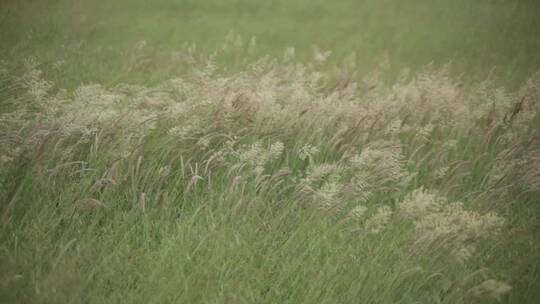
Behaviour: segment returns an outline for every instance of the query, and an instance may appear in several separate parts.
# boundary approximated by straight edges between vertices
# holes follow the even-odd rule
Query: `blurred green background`
[[[31,56],[47,66],[62,59],[62,68],[44,68],[60,85],[68,86],[91,82],[113,83],[130,82],[150,84],[178,74],[182,70],[171,61],[171,53],[181,49],[187,43],[196,43],[199,51],[210,53],[219,47],[227,33],[233,32],[248,40],[252,35],[257,37],[257,48],[254,56],[281,55],[286,47],[295,46],[300,61],[311,58],[314,44],[333,51],[329,64],[340,62],[348,53],[356,52],[358,68],[361,74],[371,71],[384,53],[388,55],[391,65],[390,76],[405,67],[415,69],[430,63],[438,66],[452,61],[452,72],[463,76],[466,81],[484,79],[494,67],[498,82],[513,88],[540,68],[540,0],[338,0],[334,1],[312,0],[108,0],[2,0],[0,4],[0,57],[16,65]],[[153,64],[148,68],[135,70],[131,68],[134,48],[142,40],[146,41]],[[232,60],[224,64],[234,66],[236,61]]]

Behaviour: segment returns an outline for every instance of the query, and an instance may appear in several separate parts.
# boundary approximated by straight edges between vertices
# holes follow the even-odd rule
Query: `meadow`
[[[221,1],[123,0],[113,1],[0,1],[0,303],[536,303],[540,302],[540,7],[536,1],[485,0],[335,1]]]

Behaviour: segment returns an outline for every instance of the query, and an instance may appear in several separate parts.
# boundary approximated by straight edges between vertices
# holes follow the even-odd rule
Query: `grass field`
[[[540,303],[540,17],[538,1],[485,0],[337,1],[302,0],[250,1],[125,0],[111,1],[7,1],[0,1],[0,303]]]
[[[435,0],[394,1],[384,0],[343,0],[332,2],[317,0],[277,0],[264,2],[249,0],[222,1],[162,0],[71,1],[61,0],[33,1],[7,1],[1,3],[0,22],[2,29],[1,55],[11,61],[20,61],[33,55],[43,63],[51,63],[62,59],[65,63],[58,75],[62,84],[73,86],[85,82],[116,83],[128,81],[157,82],[178,74],[178,66],[171,61],[172,54],[184,48],[186,43],[195,43],[201,52],[210,53],[219,47],[224,37],[231,32],[239,34],[247,41],[254,35],[257,39],[256,57],[268,54],[280,56],[286,47],[295,47],[300,59],[305,60],[311,57],[313,44],[334,51],[329,61],[338,62],[354,51],[357,56],[359,73],[371,72],[381,55],[388,54],[394,75],[402,68],[417,68],[433,62],[438,66],[452,61],[455,74],[465,74],[469,80],[483,80],[494,67],[501,84],[517,86],[540,67],[540,23],[538,19],[540,4],[534,0],[482,0],[478,1],[458,0],[451,1]],[[135,72],[130,69],[133,49],[143,39],[151,49],[148,55],[157,68]],[[225,63],[229,67],[234,65],[233,57]]]

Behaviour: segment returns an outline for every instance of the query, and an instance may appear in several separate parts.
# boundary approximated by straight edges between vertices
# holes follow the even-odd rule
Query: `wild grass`
[[[320,0],[274,0],[263,3],[255,0],[117,0],[44,0],[40,1],[20,0],[5,0],[0,2],[0,25],[1,33],[0,56],[8,61],[19,62],[32,56],[52,67],[43,71],[61,87],[73,88],[83,83],[98,83],[113,85],[124,82],[154,85],[177,76],[182,68],[181,51],[187,43],[196,43],[198,53],[210,54],[221,46],[221,40],[231,31],[242,36],[244,45],[248,45],[250,36],[257,37],[257,47],[249,58],[253,60],[268,54],[274,57],[280,56],[286,47],[296,46],[298,61],[310,61],[313,45],[318,44],[321,48],[334,51],[328,63],[337,64],[352,52],[356,53],[358,73],[362,76],[376,68],[377,60],[386,53],[392,66],[386,75],[390,84],[403,68],[419,69],[431,63],[438,67],[452,61],[453,75],[463,75],[466,83],[475,83],[484,79],[491,73],[498,76],[496,80],[499,86],[510,86],[515,89],[540,68],[540,24],[538,16],[540,4],[537,0],[414,0],[402,1],[380,0],[341,0],[332,2]],[[246,55],[235,52],[221,58],[220,64],[230,70],[240,70]],[[147,41],[145,51],[135,56],[130,50],[142,46],[139,41]]]
[[[0,303],[540,303],[540,78],[539,3],[534,0],[420,0],[260,1],[184,0],[47,1],[0,0]]]
[[[247,52],[246,46],[229,37],[215,54],[207,57],[190,47],[177,54],[188,67],[182,77],[170,79],[153,86],[84,84],[72,90],[60,89],[42,74],[38,61],[27,60],[22,75],[12,71],[8,62],[2,70],[0,157],[1,196],[0,297],[3,302],[40,303],[314,303],[490,303],[494,302],[533,303],[540,299],[539,238],[539,123],[540,77],[533,76],[514,92],[498,87],[490,79],[466,87],[445,68],[426,67],[418,73],[403,72],[390,87],[380,78],[387,65],[383,61],[377,70],[358,80],[354,61],[347,61],[330,70],[325,64],[329,53],[317,48],[308,63],[296,61],[294,49],[287,49],[281,57],[268,56],[246,63],[231,74],[216,62],[221,53]]]

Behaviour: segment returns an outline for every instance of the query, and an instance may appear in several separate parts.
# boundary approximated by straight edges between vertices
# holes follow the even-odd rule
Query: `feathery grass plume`
[[[235,33],[231,31],[226,35],[223,43],[221,47],[221,50],[225,53],[233,52],[237,52],[243,50],[243,43],[244,45],[243,39],[240,34],[235,34]]]
[[[416,248],[428,248],[434,244],[437,243],[450,251],[452,255],[461,260],[466,260],[474,253],[476,242],[483,240],[497,233],[502,227],[504,223],[504,219],[492,212],[482,215],[478,212],[465,210],[463,204],[460,202],[449,203],[446,198],[440,195],[435,191],[427,191],[421,188],[409,194],[399,205],[399,214],[404,218],[412,220],[415,225],[418,237],[416,243]]]
[[[310,165],[307,169],[306,176],[300,180],[297,187],[300,197],[311,201],[314,203],[320,208],[326,211],[334,210],[333,211],[339,210],[343,207],[340,195],[344,186],[341,182],[341,174],[343,170],[341,167],[335,164],[317,164],[315,165]]]
[[[336,164],[322,163],[324,164],[318,164],[310,165],[307,170],[306,176],[301,182],[307,186],[318,184],[324,181],[325,178],[336,180],[341,172],[342,168]]]
[[[357,172],[353,172],[354,175],[351,178],[345,185],[343,189],[343,192],[346,197],[352,198],[356,201],[360,203],[366,203],[372,196],[377,191],[372,186],[372,185],[369,181],[369,173],[365,171],[359,170]]]
[[[497,191],[503,190],[508,188],[502,188],[501,185],[511,185],[509,187],[525,189],[529,192],[540,192],[540,132],[536,131],[524,139],[519,138],[515,139],[511,148],[502,151],[490,173],[489,185]]]
[[[289,47],[285,49],[283,56],[283,61],[284,63],[288,63],[294,59],[295,55],[295,48],[293,47]]]
[[[298,155],[301,160],[308,160],[311,162],[313,162],[313,157],[314,157],[320,152],[318,148],[309,144],[305,144],[307,145],[302,146],[298,152]]]
[[[248,146],[242,146],[237,150],[231,152],[235,158],[237,163],[236,163],[235,167],[240,168],[246,167],[250,169],[254,175],[258,176],[262,174],[267,164],[278,159],[282,154],[284,150],[284,146],[283,143],[278,141],[270,145],[269,149],[264,149],[261,143],[257,142]]]
[[[520,179],[527,188],[531,191],[540,192],[540,144],[536,148],[531,150],[527,156],[527,159],[522,163],[520,175]]]
[[[314,47],[313,45],[313,57],[315,64],[323,64],[328,59],[332,52],[331,50],[325,51],[321,50],[319,46],[315,45]]]
[[[130,71],[141,70],[146,70],[150,68],[155,67],[156,63],[155,52],[152,48],[148,46],[147,40],[139,40],[135,45],[132,52],[132,57],[130,67]]]
[[[484,298],[495,299],[498,301],[500,301],[502,297],[509,292],[512,288],[511,286],[504,282],[497,281],[492,279],[489,279],[474,287],[467,292],[469,294],[475,297],[480,298]]]
[[[343,207],[343,202],[353,200],[360,203],[366,202],[373,194],[385,191],[397,190],[408,176],[403,168],[400,144],[386,141],[375,141],[362,150],[360,154],[344,157],[339,164],[333,165],[324,164],[320,165],[310,165],[305,178],[301,180],[299,185],[300,193],[310,196],[319,202],[326,210],[330,205],[332,210],[337,206]]]
[[[16,112],[6,113],[0,114],[0,166],[9,164],[21,154],[24,150],[24,142],[25,140],[21,133],[20,129],[24,125],[25,113],[21,110]]]
[[[349,160],[349,164],[354,170],[358,172],[357,179],[364,183],[362,188],[371,192],[380,191],[384,189],[392,189],[399,185],[400,181],[404,181],[408,174],[406,172],[404,168],[404,163],[400,144],[396,142],[386,141],[376,141],[371,143],[358,154],[352,156]]]
[[[430,123],[427,124],[418,128],[417,135],[418,135],[425,140],[429,140],[428,139],[434,128],[435,127],[434,124]]]
[[[26,73],[22,76],[21,81],[23,87],[27,89],[27,93],[29,94],[32,99],[32,102],[37,102],[38,104],[45,101],[53,85],[51,81],[46,80],[42,77],[43,73],[42,71],[38,69],[38,62],[34,57],[30,57],[25,60]]]
[[[437,212],[446,204],[446,199],[438,195],[438,193],[431,191],[427,191],[421,188],[415,190],[404,199],[399,205],[399,213],[402,217],[418,220],[429,215],[430,213]]]
[[[351,219],[355,219],[358,220],[363,219],[364,216],[367,210],[368,210],[367,207],[366,207],[362,205],[359,205],[355,207],[348,212],[347,218]]]
[[[368,233],[375,234],[380,233],[387,225],[390,221],[393,213],[392,209],[388,206],[380,206],[371,217],[366,220],[364,224],[364,228]]]
[[[450,168],[449,166],[443,166],[436,170],[434,174],[435,179],[442,179],[447,176],[448,173]]]
[[[343,186],[343,185],[335,181],[327,181],[319,188],[313,193],[313,200],[317,203],[318,207],[325,211],[335,211],[340,210],[343,206],[341,201],[339,195]]]

